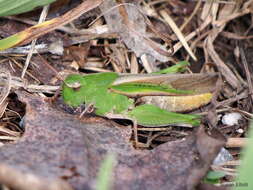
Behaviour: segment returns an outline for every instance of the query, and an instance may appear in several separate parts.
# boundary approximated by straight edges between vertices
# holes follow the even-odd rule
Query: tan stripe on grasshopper
[[[212,94],[210,93],[206,93],[202,94],[189,96],[145,96],[139,99],[141,100],[141,101],[146,103],[147,104],[152,104],[157,106],[163,109],[165,109],[172,112],[180,112],[192,110],[200,107],[207,104],[211,101],[212,97]]]

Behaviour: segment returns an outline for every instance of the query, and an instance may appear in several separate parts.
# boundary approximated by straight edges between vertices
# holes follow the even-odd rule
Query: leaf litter
[[[2,163],[0,167],[0,183],[13,189],[63,189],[94,189],[100,164],[108,153],[112,152],[117,154],[117,163],[114,169],[113,189],[169,189],[190,189],[196,186],[206,174],[215,157],[224,143],[224,139],[214,136],[215,140],[205,134],[202,127],[195,130],[177,127],[144,128],[138,127],[138,133],[144,144],[149,150],[137,150],[132,147],[132,131],[128,126],[116,124],[98,117],[86,116],[80,120],[77,116],[77,111],[58,103],[54,103],[72,114],[63,113],[62,109],[56,109],[54,104],[44,96],[51,96],[56,92],[62,79],[70,73],[115,71],[137,73],[149,72],[172,65],[180,60],[189,60],[191,49],[199,60],[191,64],[187,71],[202,72],[219,71],[225,82],[212,103],[193,112],[199,112],[207,120],[202,122],[208,134],[215,128],[228,138],[226,147],[243,147],[245,143],[245,133],[248,128],[248,122],[246,118],[251,118],[252,107],[250,93],[252,76],[251,54],[249,50],[252,38],[250,20],[248,15],[251,11],[251,1],[229,2],[197,2],[173,1],[167,2],[151,1],[104,1],[101,7],[94,9],[103,1],[96,1],[93,5],[91,1],[87,0],[81,5],[93,10],[86,14],[94,21],[84,29],[61,25],[69,22],[86,10],[74,9],[67,13],[70,17],[59,17],[53,25],[28,28],[29,35],[22,39],[22,43],[26,43],[58,27],[51,35],[53,40],[62,40],[65,51],[71,45],[89,42],[89,49],[79,63],[77,59],[64,60],[57,54],[49,54],[47,49],[42,49],[43,55],[34,55],[24,80],[19,77],[23,68],[25,51],[18,48],[1,54],[1,71],[0,75],[1,99],[0,113],[2,117],[0,123]],[[37,24],[30,18],[9,17],[3,19],[10,23],[10,28],[4,31],[3,37],[13,34],[17,30],[13,24],[19,22],[18,27],[23,29],[25,24]],[[217,119],[217,115],[221,118],[230,112],[239,112],[243,117],[237,125],[227,126]],[[218,168],[222,171],[230,170],[226,172],[229,177],[233,176],[237,171],[233,168],[237,165],[226,163]],[[20,99],[27,104],[25,119],[20,120],[24,115],[24,106],[13,97],[13,92],[17,93]],[[236,159],[240,153],[237,149],[228,149]],[[85,23],[90,19],[84,20],[79,17],[75,23]],[[40,62],[38,67],[33,63],[36,59]],[[29,95],[16,89],[34,93]],[[167,25],[177,27],[170,31]],[[37,43],[48,42],[45,38]],[[14,55],[16,50],[20,50],[18,56]],[[160,32],[160,28],[165,28],[162,33],[166,38]],[[169,44],[169,51],[164,47]],[[21,127],[24,120],[25,129]],[[11,78],[6,77],[9,71]],[[246,42],[238,45],[238,41]],[[195,7],[194,12],[189,10]],[[172,39],[172,44],[167,40]],[[74,49],[84,50],[79,47]],[[171,24],[171,18],[175,25]],[[68,34],[63,37],[62,33]],[[104,22],[101,15],[105,17]],[[153,21],[151,26],[149,20]]]

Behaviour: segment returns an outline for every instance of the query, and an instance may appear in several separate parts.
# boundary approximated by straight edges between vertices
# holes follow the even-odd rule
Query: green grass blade
[[[227,175],[223,172],[219,171],[209,171],[203,180],[204,183],[211,184],[216,184],[220,183],[221,178],[222,178]]]
[[[186,61],[182,61],[178,63],[177,64],[165,69],[161,70],[157,72],[153,72],[153,74],[173,74],[185,71],[186,70],[186,66],[189,66],[190,64],[190,63]]]
[[[116,158],[115,154],[111,154],[113,153],[107,155],[104,161],[103,161],[99,171],[97,179],[97,183],[96,190],[110,190],[111,188],[113,173],[114,164],[116,160]]]
[[[30,11],[37,7],[46,5],[51,3],[57,0],[17,0],[0,0],[0,8],[1,6],[0,12],[0,16],[6,16],[18,14]]]
[[[7,38],[0,40],[0,51],[3,50],[7,49],[14,46],[24,39],[25,35],[24,37],[23,32],[22,34],[18,33],[18,34],[13,35]]]
[[[253,188],[253,183],[252,179],[253,171],[253,133],[253,123],[252,123],[250,128],[249,138],[247,144],[247,145],[243,151],[242,152],[242,162],[240,167],[239,168],[239,175],[235,182],[233,190],[252,190]]]

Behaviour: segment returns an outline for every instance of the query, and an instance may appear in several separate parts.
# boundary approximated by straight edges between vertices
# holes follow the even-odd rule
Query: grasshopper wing
[[[152,104],[169,111],[181,112],[184,111],[192,110],[209,103],[212,98],[212,94],[215,90],[218,79],[218,73],[207,73],[205,74],[170,74],[162,75],[164,74],[133,75],[124,75],[120,77],[114,81],[113,85],[124,87],[133,85],[134,84],[139,84],[139,86],[144,86],[148,84],[155,86],[155,85],[163,87],[166,86],[172,90],[165,92],[161,90],[154,93],[152,90],[154,89],[144,91],[141,89],[139,93],[133,92],[129,92],[131,88],[117,92],[130,96],[136,95],[139,96],[143,96],[139,99],[143,102],[147,104]],[[138,90],[138,88],[135,89]]]

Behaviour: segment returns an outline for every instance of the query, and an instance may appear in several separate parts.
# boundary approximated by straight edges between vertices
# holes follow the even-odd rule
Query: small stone
[[[213,165],[223,165],[221,164],[228,162],[226,161],[231,161],[233,160],[233,156],[230,154],[228,150],[227,150],[223,147],[222,147],[219,153],[216,157],[213,162]]]
[[[236,112],[232,112],[234,113],[229,113],[224,115],[222,118],[222,123],[225,125],[231,126],[236,125],[238,125],[238,121],[242,118],[241,114]]]
[[[244,130],[240,128],[236,130],[238,134],[239,133],[241,134],[244,133]]]

